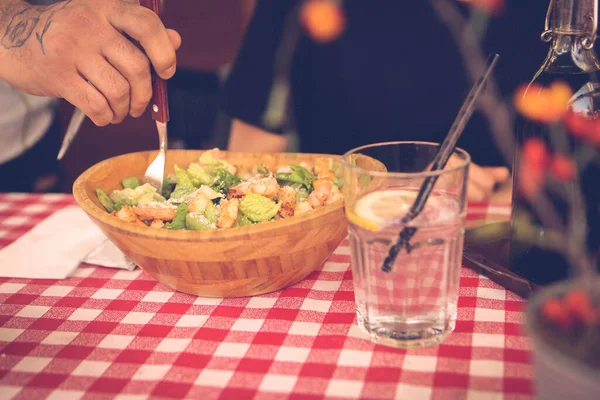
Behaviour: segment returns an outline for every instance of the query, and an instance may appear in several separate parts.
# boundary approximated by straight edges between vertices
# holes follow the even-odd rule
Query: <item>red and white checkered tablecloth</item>
[[[220,299],[200,298],[173,291],[138,270],[132,272],[91,266],[80,267],[74,276],[65,280],[0,279],[0,399],[169,399],[176,398],[229,399],[320,399],[324,398],[403,399],[531,399],[532,390],[529,342],[521,328],[523,300],[467,268],[462,269],[457,329],[441,345],[405,351],[372,344],[356,325],[348,243],[346,239],[320,269],[298,284],[278,292],[251,298]],[[53,212],[75,202],[69,195],[36,195],[0,194],[0,248],[7,245]],[[479,218],[489,213],[508,214],[508,206],[470,205],[469,218]]]

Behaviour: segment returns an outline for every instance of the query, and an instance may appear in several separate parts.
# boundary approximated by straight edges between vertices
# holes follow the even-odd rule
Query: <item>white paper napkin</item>
[[[63,279],[69,276],[82,262],[116,268],[134,269],[135,265],[124,256],[106,237],[80,208],[76,206],[69,206],[54,213],[0,252],[0,276],[12,278],[47,279]]]
[[[126,269],[132,271],[138,266],[128,258],[109,240],[105,239],[101,245],[94,249],[81,260],[81,261],[86,263],[105,267]]]

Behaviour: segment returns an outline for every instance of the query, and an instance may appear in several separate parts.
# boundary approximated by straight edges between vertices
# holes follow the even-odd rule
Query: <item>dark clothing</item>
[[[179,68],[175,74],[168,82],[168,94],[170,114],[170,119],[168,127],[170,139],[177,139],[182,140],[185,148],[200,149],[208,148],[215,122],[217,111],[217,99],[220,82],[217,74],[213,72],[196,71],[185,68]]]
[[[335,42],[325,45],[315,43],[303,34],[295,52],[291,75],[293,115],[300,142],[300,151],[341,154],[355,147],[369,143],[400,140],[442,141],[451,125],[471,86],[468,79],[456,44],[447,27],[438,18],[428,1],[346,0],[344,6],[348,23],[344,34]],[[271,84],[274,58],[284,26],[285,16],[297,2],[292,0],[259,0],[234,67],[224,90],[223,108],[230,116],[260,127]],[[498,52],[501,57],[494,75],[504,95],[509,97],[519,84],[529,80],[542,63],[548,46],[540,40],[547,4],[538,0],[516,0],[507,2],[507,13],[491,22],[484,44],[484,52]],[[474,162],[483,165],[504,164],[494,145],[485,119],[476,112],[458,144],[472,155]]]

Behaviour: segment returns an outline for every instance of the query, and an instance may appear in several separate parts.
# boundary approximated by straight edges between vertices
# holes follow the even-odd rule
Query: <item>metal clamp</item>
[[[597,36],[598,18],[598,0],[593,0],[593,14],[588,18],[591,18],[592,25],[590,34],[581,39],[582,46],[588,50],[592,49],[596,40]],[[553,37],[553,29],[550,27],[551,23],[551,15],[552,13],[554,0],[550,0],[548,10],[546,14],[545,21],[545,26],[544,30],[541,35],[541,39],[545,42],[550,42]]]
[[[598,0],[594,0],[593,5],[594,10],[593,11],[593,15],[591,16],[592,20],[592,31],[590,35],[582,39],[582,43],[583,47],[588,50],[592,49],[596,40],[597,36],[598,16]]]
[[[541,39],[545,42],[549,42],[552,40],[553,34],[552,30],[550,29],[550,25],[551,11],[553,8],[553,4],[554,0],[550,0],[549,6],[546,14],[545,21],[545,25],[544,30],[541,35]]]

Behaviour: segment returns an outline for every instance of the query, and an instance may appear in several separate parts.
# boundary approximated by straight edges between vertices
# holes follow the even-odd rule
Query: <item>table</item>
[[[523,299],[464,267],[461,274],[457,328],[442,345],[406,351],[372,344],[356,325],[355,318],[348,241],[345,240],[322,267],[300,283],[278,292],[251,298],[220,299],[202,298],[172,291],[139,270],[131,272],[92,266],[81,266],[72,277],[63,281],[46,280],[0,279],[0,399],[145,399],[150,398],[255,399],[320,399],[324,398],[409,399],[526,399],[532,398],[530,348],[521,326]],[[7,245],[51,213],[75,202],[69,195],[38,195],[0,194],[0,247]],[[509,215],[508,205],[470,204],[468,219],[475,220],[489,213]]]

